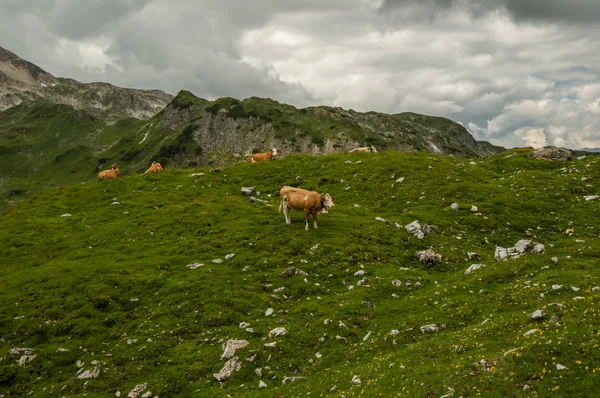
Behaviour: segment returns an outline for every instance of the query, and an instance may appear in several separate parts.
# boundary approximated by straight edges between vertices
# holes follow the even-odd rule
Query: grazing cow
[[[327,212],[327,208],[333,207],[335,198],[331,196],[327,193],[323,194],[316,192],[288,186],[283,186],[280,191],[280,199],[279,214],[283,211],[285,218],[286,224],[291,224],[289,212],[291,208],[305,212],[305,230],[309,231],[309,220],[311,213],[313,216],[314,228],[317,228],[317,214]]]
[[[271,150],[266,152],[254,154],[248,157],[247,161],[252,163],[262,161],[272,160],[278,158],[279,156],[278,150],[276,148],[272,148]]]
[[[373,146],[369,146],[371,147],[361,147],[353,149],[349,151],[350,153],[355,152],[377,152],[376,148]]]
[[[143,174],[155,174],[159,172],[164,170],[160,163],[153,161],[151,165],[147,171]]]
[[[120,176],[120,172],[118,168],[117,164],[112,164],[114,165],[111,165],[109,170],[101,171],[98,175],[98,180],[102,181],[100,180],[116,179]]]

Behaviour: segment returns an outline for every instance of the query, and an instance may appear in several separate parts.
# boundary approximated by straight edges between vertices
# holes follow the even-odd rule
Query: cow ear
[[[335,202],[335,196],[331,196],[332,200],[332,202]]]

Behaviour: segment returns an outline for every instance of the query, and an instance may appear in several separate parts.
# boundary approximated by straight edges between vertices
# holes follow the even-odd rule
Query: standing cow
[[[313,216],[314,228],[317,228],[317,215],[322,212],[327,212],[327,209],[333,207],[335,198],[331,196],[327,193],[323,194],[316,192],[288,186],[283,186],[280,191],[280,199],[279,214],[283,211],[285,218],[286,224],[291,224],[289,212],[291,208],[305,212],[305,230],[309,231],[309,220],[311,213]]]
[[[120,172],[118,168],[117,164],[112,164],[109,170],[107,170],[99,172],[98,176],[98,180],[103,181],[101,180],[116,179],[120,176]]]
[[[248,157],[247,161],[252,163],[256,162],[263,161],[273,160],[279,157],[279,154],[277,149],[276,148],[272,148],[271,150],[266,152],[254,154]]]

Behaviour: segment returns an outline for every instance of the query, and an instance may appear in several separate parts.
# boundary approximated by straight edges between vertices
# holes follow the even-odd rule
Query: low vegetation
[[[122,397],[143,382],[153,396],[471,396],[593,396],[598,389],[600,373],[598,299],[599,218],[597,201],[583,198],[597,193],[598,160],[588,157],[567,162],[546,162],[524,158],[525,150],[514,150],[490,158],[471,161],[427,154],[393,152],[314,157],[292,156],[268,163],[238,164],[224,169],[170,170],[151,176],[134,175],[111,181],[94,181],[50,189],[6,211],[0,218],[0,230],[5,231],[0,247],[0,396],[46,395],[104,397],[120,392]],[[291,226],[277,213],[279,188],[287,184],[336,195],[336,206],[319,218],[319,228],[304,232],[303,214],[293,211]],[[244,339],[250,343],[236,352],[243,365],[222,385],[213,375],[222,368],[222,346],[230,339]],[[495,245],[510,247],[522,238],[545,244],[546,254],[527,254],[504,263],[494,261]],[[421,241],[402,228],[415,220],[438,227]],[[431,248],[443,258],[438,265],[421,265],[414,252]],[[35,357],[18,366],[21,356],[8,353],[13,348],[33,348]],[[252,202],[239,189],[251,186],[261,193],[254,195],[268,203]],[[98,369],[97,378],[78,380],[77,374]],[[285,327],[287,335],[269,338],[270,330]],[[474,262],[486,265],[468,275],[463,274]],[[535,321],[529,315],[543,309],[547,316]],[[420,327],[434,324],[437,331],[423,333]],[[469,260],[468,252],[479,253],[480,259]],[[285,377],[298,377],[291,383],[282,383]],[[204,264],[192,270],[187,264]]]

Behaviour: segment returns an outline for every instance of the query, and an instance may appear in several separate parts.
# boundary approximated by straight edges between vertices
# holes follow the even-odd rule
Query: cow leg
[[[305,230],[307,231],[309,230],[309,226],[310,210],[306,209],[305,212]]]
[[[281,205],[283,208],[284,215],[286,223],[287,224],[291,224],[291,221],[289,213],[290,213],[290,209],[289,204],[286,197],[283,198]]]
[[[317,226],[317,217],[318,213],[314,213],[313,215],[314,227],[315,229],[319,228]]]

